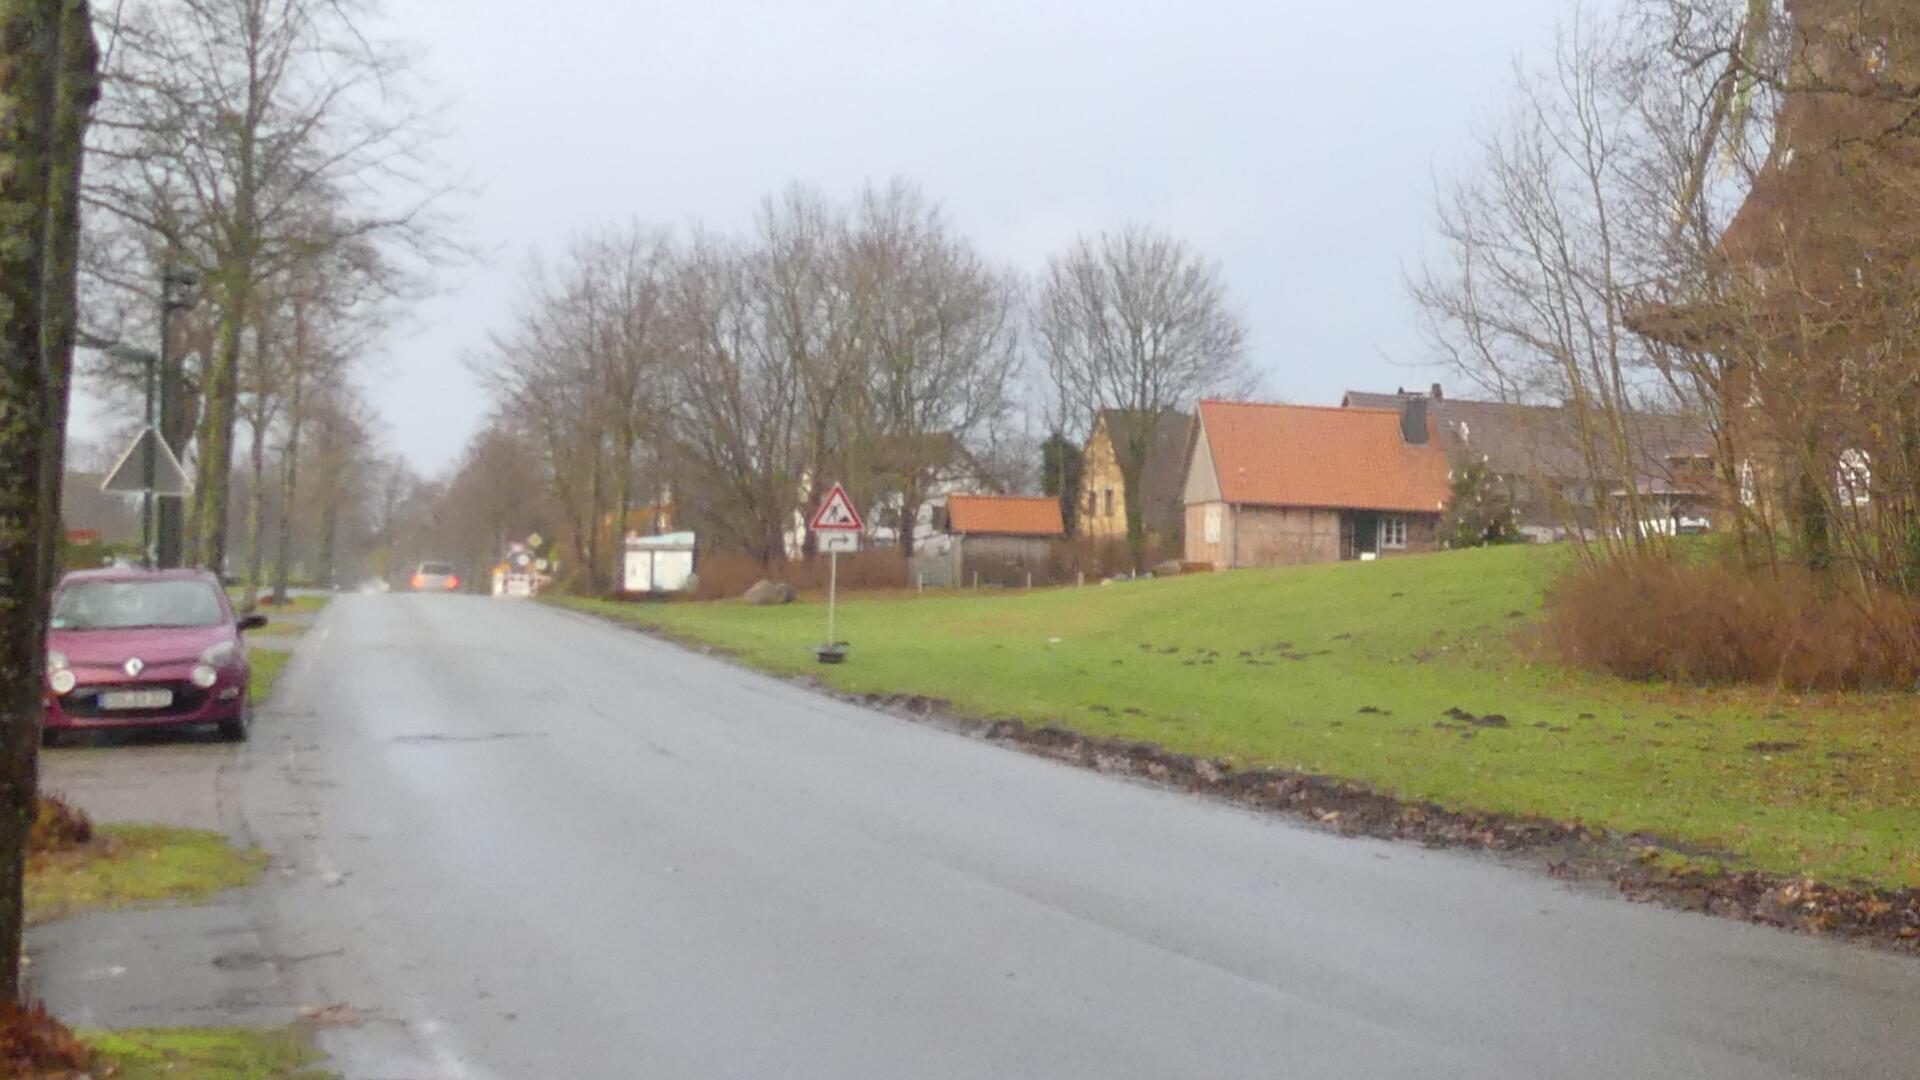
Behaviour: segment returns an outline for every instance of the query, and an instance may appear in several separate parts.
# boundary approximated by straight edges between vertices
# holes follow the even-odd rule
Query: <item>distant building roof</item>
[[[1450,453],[1480,456],[1495,474],[1562,480],[1586,476],[1588,471],[1573,413],[1561,406],[1461,400],[1416,393],[1385,394],[1349,391],[1343,399],[1349,408],[1400,409],[1407,397],[1429,397],[1429,407]],[[1643,480],[1671,475],[1677,459],[1710,455],[1714,446],[1706,427],[1691,417],[1676,414],[1642,412],[1630,414],[1628,421],[1644,461],[1639,471]]]
[[[1429,421],[1427,441],[1411,445],[1403,435],[1401,409],[1367,409],[1204,401],[1199,406],[1199,420],[1218,480],[1222,499],[1227,503],[1437,513],[1450,497],[1449,464]]]
[[[1063,536],[1066,531],[1058,499],[1048,496],[1031,497],[957,494],[948,497],[949,530],[956,534],[1049,537]]]
[[[1193,422],[1193,416],[1176,409],[1166,409],[1159,413],[1154,425],[1140,482],[1141,516],[1148,530],[1167,530],[1178,524],[1182,514],[1182,497],[1187,467],[1187,454]],[[1097,414],[1096,425],[1103,423],[1118,460],[1124,460],[1123,449],[1142,432],[1151,413],[1141,410],[1106,409]]]

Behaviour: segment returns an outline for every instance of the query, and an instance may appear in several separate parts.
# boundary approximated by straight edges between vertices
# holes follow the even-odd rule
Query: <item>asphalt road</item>
[[[1626,902],[1478,857],[1331,836],[1282,820],[1071,768],[843,704],[567,612],[484,598],[387,595],[336,600],[305,640],[229,781],[245,834],[275,852],[278,870],[254,912],[297,1001],[350,1003],[364,1021],[325,1037],[350,1076],[377,1078],[1159,1078],[1221,1076],[1390,1078],[1907,1077],[1920,1074],[1920,964],[1905,958]]]

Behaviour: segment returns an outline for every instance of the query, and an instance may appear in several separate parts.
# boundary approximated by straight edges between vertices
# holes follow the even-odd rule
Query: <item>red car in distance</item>
[[[44,733],[50,744],[65,732],[95,729],[214,725],[229,741],[245,739],[250,718],[248,697],[249,661],[242,633],[266,624],[264,615],[237,616],[217,577],[203,570],[154,571],[114,568],[66,574],[54,592],[48,633]]]

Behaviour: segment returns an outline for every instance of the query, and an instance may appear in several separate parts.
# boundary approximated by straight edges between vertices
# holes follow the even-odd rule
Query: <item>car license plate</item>
[[[101,693],[99,700],[100,707],[105,710],[145,710],[165,708],[173,703],[173,691],[166,689],[155,690],[113,691]]]

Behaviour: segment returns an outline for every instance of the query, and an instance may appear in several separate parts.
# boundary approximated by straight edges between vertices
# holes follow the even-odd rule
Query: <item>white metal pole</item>
[[[837,550],[830,553],[830,581],[829,592],[827,644],[830,648],[836,643],[835,630],[835,611],[837,599],[837,558],[838,554]]]

